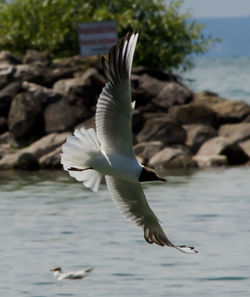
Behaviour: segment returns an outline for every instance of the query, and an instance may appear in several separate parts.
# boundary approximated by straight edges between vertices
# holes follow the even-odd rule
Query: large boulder
[[[200,148],[197,154],[198,157],[203,156],[219,155],[223,155],[227,157],[228,164],[231,165],[243,164],[247,162],[249,158],[248,157],[247,155],[238,144],[225,137],[221,136],[217,136],[219,137],[212,138],[205,142]]]
[[[43,110],[47,105],[48,105],[56,102],[62,99],[62,95],[56,92],[52,89],[42,86],[32,83],[25,81],[21,83],[21,87],[23,92],[27,92],[33,96],[34,100],[37,100],[41,105]]]
[[[29,153],[31,154],[38,159],[45,155],[46,155],[53,151],[59,147],[65,142],[67,137],[69,134],[68,132],[64,132],[62,133],[52,133],[45,136],[33,143],[31,145],[26,148],[22,150],[22,153]]]
[[[157,153],[161,150],[163,149],[163,143],[160,141],[149,141],[147,142],[143,142],[139,143],[134,146],[134,152],[137,158],[138,157],[139,157],[143,164],[147,164],[149,160],[150,159]]]
[[[188,104],[172,106],[169,110],[169,114],[179,123],[183,125],[194,124],[198,124],[209,125],[215,127],[217,127],[217,123],[216,114],[213,110],[205,106],[199,105],[195,105],[191,103],[192,104]]]
[[[0,90],[6,86],[8,84],[13,81],[13,76],[16,70],[15,66],[6,64],[0,64]]]
[[[205,156],[197,155],[192,157],[194,158],[193,159],[197,164],[199,168],[215,167],[224,166],[228,165],[228,161],[226,156],[224,155],[209,155]]]
[[[243,123],[231,124],[226,124],[221,126],[218,132],[220,136],[222,136],[230,138],[230,140],[237,143],[250,139],[250,123],[244,122]]]
[[[10,153],[18,149],[18,145],[13,136],[10,132],[6,132],[0,135],[0,159],[4,157],[5,155]]]
[[[20,65],[16,65],[15,68],[15,72],[13,76],[13,80],[16,81],[26,81],[35,83],[43,85],[42,84],[44,83],[45,79],[46,73],[44,70],[44,68],[37,67],[36,65],[30,64],[22,64]]]
[[[236,123],[240,122],[245,119],[249,114],[250,116],[250,106],[246,103],[242,101],[224,99],[213,93],[210,93],[202,91],[204,92],[197,93],[194,98],[194,100],[191,104],[198,105],[202,105],[207,107],[211,109],[216,113],[217,117],[218,120],[220,124],[229,123]]]
[[[217,136],[218,134],[216,130],[212,127],[207,125],[199,124],[192,124],[188,125],[184,125],[183,128],[186,130],[187,134],[186,145],[190,148],[193,153],[197,152],[197,151],[203,143],[209,139]]]
[[[12,99],[14,98],[16,94],[20,91],[21,87],[21,83],[19,82],[13,82],[9,84],[1,90],[0,91],[0,116],[5,116],[7,118],[10,107]]]
[[[37,169],[40,165],[39,166],[40,161],[39,161],[42,157],[47,155],[57,149],[61,151],[61,146],[65,141],[69,133],[64,133],[56,134],[58,133],[53,133],[38,140],[29,146],[23,149],[17,151],[13,153],[6,154],[0,161],[0,169],[11,169],[15,168],[22,169]]]
[[[186,132],[182,127],[181,125],[180,125],[168,115],[162,116],[153,115],[155,116],[146,120],[144,125],[141,131],[138,133],[137,138],[138,142],[155,141],[161,141],[164,145],[179,144],[184,144],[186,139]]]
[[[66,94],[72,97],[77,97],[83,101],[86,106],[91,106],[96,105],[97,100],[100,93],[105,83],[104,79],[98,72],[95,68],[90,68],[82,74],[77,77],[68,79],[59,80],[54,84],[53,89],[57,92],[65,95]]]
[[[248,156],[250,160],[250,139],[247,140],[239,143],[239,145],[244,152],[248,155]]]
[[[9,114],[8,121],[9,130],[11,131],[17,140],[22,140],[27,139],[36,138],[40,136],[44,133],[44,124],[41,103],[38,97],[34,97],[31,93],[25,92],[23,93],[19,93],[12,101]]]
[[[169,168],[182,168],[195,167],[196,165],[194,161],[192,160],[192,156],[189,150],[185,147],[181,146],[176,146],[178,147],[167,147],[155,154],[148,162],[149,166],[153,167],[159,170],[163,170]]]
[[[34,50],[28,50],[25,55],[23,59],[23,64],[27,64],[38,63],[36,62],[46,65],[50,65],[52,63],[52,59],[50,55],[46,52],[41,52]]]
[[[8,129],[7,121],[5,117],[0,116],[0,134],[1,134],[7,131]]]
[[[137,88],[143,92],[144,96],[144,100],[145,101],[141,102],[138,100],[136,101],[140,104],[138,105],[144,105],[148,99],[150,99],[156,96],[165,85],[167,83],[163,81],[155,78],[145,73],[146,74],[141,75],[138,80],[138,84]]]
[[[39,162],[40,168],[47,169],[49,168],[56,169],[60,168],[62,166],[61,163],[61,147],[59,147],[57,148],[51,152],[43,156],[39,159]]]
[[[188,103],[192,100],[193,96],[192,92],[187,88],[179,83],[175,82],[171,81],[173,82],[166,82],[164,85],[152,100],[153,103],[164,110],[168,110],[170,106],[184,104]]]
[[[62,96],[50,89],[31,83],[25,81],[21,83],[22,92],[15,96],[12,101],[9,113],[8,120],[9,129],[18,140],[25,140],[36,139],[41,136],[45,133],[43,110],[48,104],[53,103],[61,99]]]
[[[21,64],[21,59],[15,56],[9,52],[4,50],[2,51],[0,51],[0,64],[13,64],[11,65]]]
[[[93,114],[90,109],[85,106],[81,100],[77,100],[73,101],[66,97],[61,98],[63,99],[49,105],[45,108],[44,113],[45,129],[46,133],[69,131],[73,129],[77,124],[82,122]]]
[[[149,75],[151,77],[161,81],[178,81],[177,76],[176,76],[172,73],[167,73],[169,72],[162,71],[158,69],[148,68],[143,66],[139,66],[137,67],[133,67],[132,71],[132,75],[133,74],[141,76],[145,74]]]
[[[54,84],[58,81],[65,79],[72,78],[77,70],[78,68],[75,66],[66,66],[58,64],[54,64],[49,67],[47,67],[46,74],[44,81],[44,85],[48,87],[52,88]]]

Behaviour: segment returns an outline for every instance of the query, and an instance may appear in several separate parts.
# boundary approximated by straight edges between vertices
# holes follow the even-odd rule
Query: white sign
[[[78,36],[80,47],[80,54],[83,56],[88,56],[106,54],[110,49],[117,41],[117,26],[115,21],[105,21],[103,22],[79,23],[78,26]]]

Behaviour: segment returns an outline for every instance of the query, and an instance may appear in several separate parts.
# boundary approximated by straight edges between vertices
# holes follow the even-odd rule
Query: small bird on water
[[[136,44],[138,37],[138,33],[128,33],[120,44],[120,41],[110,49],[108,63],[103,56],[102,61],[105,74],[108,80],[100,95],[97,103],[95,120],[96,126],[96,130],[83,128],[74,130],[74,135],[68,136],[66,142],[62,147],[61,162],[65,170],[78,181],[82,181],[85,186],[97,192],[103,176],[105,176],[107,187],[113,199],[125,215],[128,218],[144,229],[144,238],[150,244],[155,243],[161,246],[166,246],[173,247],[185,253],[198,253],[193,247],[183,245],[179,246],[174,245],[168,238],[161,227],[158,219],[150,207],[147,201],[140,182],[149,181],[161,181],[166,182],[166,179],[159,176],[154,170],[139,163],[134,154],[132,144],[132,118],[133,110],[135,105],[132,101],[131,94],[131,74],[132,62]]]
[[[69,272],[63,273],[61,267],[57,267],[49,271],[53,272],[54,275],[58,281],[60,281],[64,279],[70,279],[74,280],[78,279],[82,279],[90,273],[93,269],[94,268],[90,268],[86,270],[81,270],[73,272]]]

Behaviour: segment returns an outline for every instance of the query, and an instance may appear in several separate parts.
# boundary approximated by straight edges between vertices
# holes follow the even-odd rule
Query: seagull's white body
[[[155,243],[162,246],[169,246],[174,247],[183,252],[193,253],[197,252],[192,247],[180,246],[176,246],[169,241],[161,227],[157,218],[149,206],[141,186],[140,181],[153,180],[165,180],[157,175],[154,171],[141,165],[135,157],[132,145],[132,115],[134,106],[131,96],[131,86],[130,77],[133,57],[138,35],[134,33],[126,36],[122,44],[118,44],[111,49],[109,55],[109,62],[103,61],[104,71],[108,80],[99,97],[96,110],[96,130],[83,128],[74,131],[74,136],[70,135],[62,148],[61,162],[70,175],[83,183],[86,187],[90,188],[94,191],[98,191],[102,176],[105,176],[108,189],[112,197],[126,216],[144,228],[144,238],[150,243]]]
[[[58,281],[60,281],[66,279],[76,280],[77,279],[82,279],[87,275],[94,269],[92,268],[85,270],[81,270],[73,272],[62,272],[61,267],[54,268],[56,269],[51,270]]]

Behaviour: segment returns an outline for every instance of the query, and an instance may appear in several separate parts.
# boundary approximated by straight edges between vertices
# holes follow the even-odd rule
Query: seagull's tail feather
[[[61,163],[63,166],[64,170],[68,171],[70,175],[80,182],[81,180],[86,187],[91,189],[96,192],[99,188],[100,182],[101,184],[102,174],[92,168],[89,163],[92,158],[100,154],[101,149],[94,129],[89,129],[81,128],[80,130],[76,129],[73,135],[68,136],[65,144],[62,146]]]

